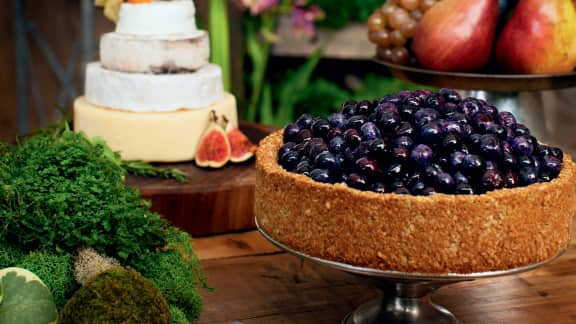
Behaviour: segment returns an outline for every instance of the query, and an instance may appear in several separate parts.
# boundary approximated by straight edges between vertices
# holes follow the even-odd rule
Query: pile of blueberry
[[[480,194],[500,188],[510,188],[550,181],[560,173],[562,166],[563,152],[558,148],[540,144],[530,133],[529,128],[518,122],[511,113],[502,111],[480,99],[472,98],[462,98],[456,90],[442,89],[438,93],[425,90],[405,91],[372,101],[349,101],[343,104],[341,112],[332,114],[326,119],[303,114],[295,122],[286,126],[283,132],[284,143],[278,153],[278,162],[285,170],[308,176],[316,181],[324,183],[346,183],[349,187],[383,193],[426,195],[437,193],[458,194]]]

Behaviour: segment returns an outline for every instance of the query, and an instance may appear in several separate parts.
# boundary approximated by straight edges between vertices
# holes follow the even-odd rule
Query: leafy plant
[[[30,270],[38,276],[50,290],[53,296],[55,304],[59,308],[63,307],[66,302],[79,286],[75,280],[73,267],[74,257],[71,253],[50,251],[45,250],[43,251],[38,250],[31,252],[20,260],[16,266]]]
[[[0,323],[56,323],[58,315],[56,306],[53,301],[51,293],[41,280],[33,273],[25,269],[12,267],[0,270]]]
[[[22,248],[18,246],[5,241],[0,240],[0,269],[9,267],[13,267],[24,257],[26,253],[22,249]]]
[[[201,301],[201,297],[198,292],[198,287],[206,287],[205,277],[200,270],[199,261],[194,253],[190,235],[173,227],[167,237],[168,243],[165,248],[157,252],[150,251],[130,264],[131,266],[153,282],[163,294],[169,304],[179,308],[183,311],[189,321],[199,316],[202,306]]]
[[[326,12],[326,17],[318,24],[331,28],[340,28],[351,22],[366,22],[370,14],[385,3],[385,0],[373,0],[351,1],[318,0],[310,0],[311,4],[321,7]]]
[[[21,246],[29,250],[41,248],[72,252],[82,246],[93,246],[111,256],[125,260],[164,245],[164,234],[168,225],[159,215],[149,210],[149,202],[142,199],[136,190],[126,187],[124,183],[125,172],[118,161],[110,157],[108,148],[100,144],[94,144],[83,135],[66,130],[53,137],[42,133],[25,139],[0,156],[0,224],[0,238]]]

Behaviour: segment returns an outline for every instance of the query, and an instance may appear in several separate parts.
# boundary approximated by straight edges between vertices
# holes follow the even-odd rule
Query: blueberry
[[[507,188],[512,188],[517,186],[518,184],[518,178],[516,173],[512,170],[509,170],[505,172],[503,176],[504,183],[504,187]]]
[[[559,160],[563,160],[563,152],[560,148],[556,147],[550,147],[550,155],[555,157],[559,159]]]
[[[513,114],[507,111],[501,111],[498,116],[498,120],[500,124],[501,125],[506,128],[510,128],[512,129],[516,127],[516,120]]]
[[[402,119],[406,121],[412,121],[417,110],[418,112],[419,108],[419,107],[408,105],[402,105],[398,108],[397,112],[398,111]]]
[[[389,111],[384,111],[377,122],[378,127],[380,128],[382,132],[386,133],[390,133],[394,132],[399,125],[401,121],[401,119],[399,113],[392,110],[387,110]]]
[[[332,153],[328,151],[325,151],[320,153],[315,157],[314,162],[315,167],[319,169],[327,169],[331,171],[338,171],[340,168],[340,162],[333,153]]]
[[[392,180],[396,179],[401,176],[404,172],[404,168],[402,164],[396,163],[392,163],[385,171],[385,175],[387,179]]]
[[[293,150],[285,153],[280,159],[280,165],[285,169],[289,171],[292,171],[297,165],[300,162],[301,156],[300,152]]]
[[[357,189],[362,190],[366,189],[367,185],[367,182],[364,176],[357,173],[351,173],[346,179],[346,183],[349,187]]]
[[[413,95],[414,94],[408,94],[402,101],[402,103],[410,105],[419,107],[421,105],[422,99],[421,97]]]
[[[435,181],[436,187],[440,192],[445,193],[452,193],[454,190],[455,186],[455,182],[453,178],[449,173],[445,172],[441,172],[436,176]]]
[[[354,161],[355,161],[360,158],[364,157],[368,157],[368,156],[370,153],[369,147],[371,142],[369,141],[363,141],[357,147],[353,149],[353,153]]]
[[[386,187],[383,183],[379,182],[374,183],[369,185],[369,190],[378,193],[386,193]]]
[[[472,119],[472,123],[471,123],[475,130],[480,133],[486,133],[487,129],[493,124],[493,119],[487,114],[479,112],[479,113],[474,114],[473,118]]]
[[[346,148],[346,143],[343,137],[340,136],[336,136],[330,140],[328,147],[330,151],[331,152],[335,154],[342,154]]]
[[[480,150],[481,138],[482,135],[476,133],[472,133],[468,138],[468,143],[469,143],[471,148],[475,151],[479,151]]]
[[[398,106],[396,104],[387,102],[383,102],[385,103],[379,103],[374,110],[374,112],[378,117],[381,116],[383,112],[388,111],[393,111],[397,113],[399,112]]]
[[[460,151],[457,151],[450,154],[448,160],[448,166],[453,170],[460,170],[464,159],[466,156],[466,154]]]
[[[467,137],[474,133],[474,130],[472,126],[468,124],[463,124],[462,127],[462,135],[463,137]]]
[[[498,110],[495,106],[489,105],[483,105],[480,110],[481,112],[486,114],[490,116],[493,119],[491,120],[495,120],[499,117]]]
[[[503,152],[502,162],[501,164],[503,169],[507,170],[510,169],[516,168],[517,164],[517,160],[514,154],[505,152],[504,154]]]
[[[359,172],[369,178],[376,178],[381,176],[382,172],[377,161],[374,159],[367,157],[363,157],[356,160],[355,165]]]
[[[430,94],[426,96],[423,103],[421,104],[425,107],[437,109],[440,105],[441,102],[440,101],[438,97],[434,94]]]
[[[425,168],[424,173],[425,176],[428,181],[434,181],[439,174],[443,172],[442,168],[439,165],[435,164],[431,164]]]
[[[325,144],[324,140],[321,138],[312,138],[307,141],[303,143],[304,147],[304,155],[308,156],[311,154],[312,148],[316,146],[316,145]]]
[[[530,136],[530,131],[525,125],[518,123],[517,122],[515,129],[514,128],[515,136]]]
[[[454,173],[453,177],[456,184],[456,185],[463,184],[467,184],[470,182],[468,178],[462,173],[458,171],[459,172]]]
[[[478,99],[474,98],[465,98],[460,102],[458,107],[460,112],[465,114],[468,118],[480,111],[481,105],[481,104]]]
[[[558,158],[551,155],[547,155],[542,158],[542,166],[544,170],[549,172],[554,176],[558,175],[560,172],[562,168],[562,162],[563,161]]]
[[[513,153],[513,151],[512,147],[508,141],[502,141],[501,144],[503,153]]]
[[[284,144],[283,144],[279,150],[278,153],[278,157],[279,159],[283,156],[282,155],[289,151],[293,149],[296,144],[297,143],[292,142],[288,142]]]
[[[471,195],[475,193],[472,187],[467,183],[461,183],[457,185],[455,191],[456,194],[465,195]]]
[[[532,158],[531,157],[531,156],[522,155],[522,156],[517,157],[517,168],[520,169],[526,167],[536,167]]]
[[[439,90],[439,94],[443,97],[445,101],[452,103],[458,104],[462,99],[459,93],[456,91],[452,89],[443,88]]]
[[[486,133],[489,134],[493,134],[499,138],[501,140],[505,140],[507,137],[507,130],[503,126],[493,123],[486,128]]]
[[[323,183],[334,183],[334,181],[330,175],[329,171],[325,169],[315,169],[310,172],[310,177],[315,181]]]
[[[397,181],[393,181],[389,186],[389,190],[393,192],[398,189],[403,188],[405,188],[405,186],[404,182],[400,180],[395,180]]]
[[[415,130],[411,123],[409,122],[403,121],[405,122],[401,122],[395,132],[396,135],[399,136],[408,136],[412,137],[415,133]]]
[[[312,133],[314,137],[325,138],[326,138],[329,131],[331,127],[328,121],[324,119],[318,119],[313,123],[312,128]]]
[[[309,175],[309,174],[312,169],[312,164],[309,159],[302,159],[297,165],[294,171],[299,174],[302,174]]]
[[[359,102],[358,102],[356,106],[356,114],[358,114],[368,116],[373,111],[372,106],[372,104],[367,100],[363,100]]]
[[[285,126],[283,133],[283,139],[284,143],[291,142],[296,142],[298,138],[298,134],[300,130],[300,128],[295,124],[289,124]]]
[[[512,148],[515,154],[520,155],[532,155],[534,148],[528,136],[519,136],[515,138],[514,139],[512,143]]]
[[[452,152],[457,150],[460,149],[462,144],[459,137],[457,135],[453,134],[449,134],[444,137],[444,138],[442,142],[442,148],[443,148],[445,152]]]
[[[369,145],[369,155],[377,159],[385,159],[390,153],[390,149],[389,147],[383,139],[378,139],[371,141]]]
[[[416,125],[421,127],[426,124],[435,120],[438,119],[439,115],[438,111],[434,109],[430,108],[425,108],[417,111],[414,116],[414,120],[416,124]]]
[[[334,113],[328,116],[328,121],[331,127],[336,128],[344,128],[346,124],[346,117],[341,113]]]
[[[488,169],[490,170],[486,170],[482,176],[481,182],[484,190],[486,191],[490,191],[504,187],[504,180],[500,172],[496,169]]]
[[[314,117],[310,114],[306,113],[304,113],[296,120],[296,124],[299,128],[300,129],[309,129],[311,128],[314,121]]]
[[[553,179],[555,178],[550,172],[546,171],[541,171],[539,175],[538,182],[549,182]]]
[[[486,172],[486,170],[497,170],[498,168],[498,164],[495,162],[490,160],[486,160],[485,159],[483,168]]]
[[[424,168],[429,165],[433,158],[433,152],[431,148],[427,145],[424,144],[420,144],[415,147],[414,148],[411,153],[410,156],[411,161],[417,166],[421,168]]]
[[[437,193],[436,189],[433,187],[429,186],[425,188],[424,189],[421,194],[425,196],[429,196]]]
[[[502,154],[503,154],[499,139],[495,135],[491,134],[485,134],[480,137],[480,150],[484,157],[491,159],[497,159],[501,158]]]
[[[447,119],[451,121],[454,121],[462,125],[464,125],[468,123],[468,121],[466,115],[463,113],[462,113],[457,112],[448,116],[447,115]]]
[[[464,134],[463,129],[463,125],[455,121],[447,121],[443,126],[443,132],[447,134],[452,134],[460,137]]]
[[[393,147],[398,148],[402,147],[404,148],[411,149],[414,144],[413,139],[407,136],[401,136],[397,138],[394,141]]]
[[[404,187],[401,187],[393,191],[393,193],[398,194],[404,194],[409,195],[410,193],[410,191],[408,189]]]
[[[443,137],[442,129],[439,124],[440,123],[435,122],[431,122],[421,127],[420,133],[420,140],[425,143],[429,144],[433,144],[440,143]]]
[[[537,156],[542,157],[548,155],[550,155],[550,149],[547,145],[541,144],[538,144],[534,145],[534,154]]]
[[[480,156],[473,154],[469,154],[463,159],[462,164],[462,169],[465,173],[469,175],[473,175],[478,174],[483,168],[483,164],[484,166],[483,160]]]
[[[348,119],[346,124],[346,128],[353,128],[359,130],[364,123],[368,122],[368,117],[363,115],[355,115],[353,116],[352,116]]]
[[[358,130],[357,130],[353,128],[346,130],[344,133],[344,138],[346,142],[347,146],[353,148],[359,145],[362,140],[362,138]]]
[[[538,180],[538,171],[534,168],[531,167],[521,168],[518,174],[518,184],[521,186],[526,186],[537,182]]]
[[[312,133],[310,129],[301,129],[298,134],[297,137],[297,143],[302,143],[308,141],[312,138]]]
[[[381,134],[380,131],[374,123],[370,122],[367,122],[362,125],[360,129],[363,139],[364,140],[372,140],[376,139],[381,138]]]
[[[446,117],[451,116],[455,113],[459,112],[458,111],[458,105],[455,103],[450,102],[446,102],[445,104],[438,109],[442,116]]]
[[[398,163],[403,163],[405,162],[409,159],[410,155],[410,150],[404,147],[399,147],[397,148],[393,148],[392,153],[392,157],[394,161]]]
[[[426,184],[422,181],[416,181],[415,183],[410,186],[410,192],[414,195],[422,195],[423,191],[426,187]]]
[[[356,102],[354,101],[349,101],[343,105],[341,112],[346,118],[348,118],[356,114]]]

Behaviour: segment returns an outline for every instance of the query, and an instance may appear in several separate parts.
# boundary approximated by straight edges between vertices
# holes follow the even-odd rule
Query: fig
[[[253,157],[256,147],[244,133],[237,127],[233,125],[228,120],[225,115],[223,117],[224,121],[226,124],[226,135],[230,144],[231,148],[231,152],[230,161],[234,163],[238,163],[246,161]]]
[[[218,118],[215,111],[211,111],[210,122],[200,139],[195,157],[196,164],[201,167],[220,168],[224,166],[230,159],[231,153],[231,147],[225,132],[218,122]]]

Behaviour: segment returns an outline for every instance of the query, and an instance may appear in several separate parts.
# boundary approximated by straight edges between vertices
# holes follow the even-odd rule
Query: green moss
[[[40,251],[33,251],[21,259],[17,264],[17,266],[28,270],[34,273],[44,282],[51,292],[53,296],[55,304],[59,309],[63,307],[66,302],[79,286],[74,277],[74,255],[64,252]]]
[[[169,304],[176,306],[182,310],[189,321],[195,319],[200,315],[202,307],[202,301],[198,289],[206,286],[204,277],[202,273],[198,258],[194,253],[192,248],[191,237],[186,233],[173,227],[167,237],[168,244],[166,248],[161,251],[144,254],[137,262],[132,262],[131,266],[153,282],[163,294]]]
[[[20,246],[13,245],[8,243],[0,240],[0,269],[9,267],[13,267],[24,257],[25,253]]]
[[[167,324],[171,323],[171,317],[167,302],[159,291],[151,282],[135,271],[117,268],[106,271],[92,279],[75,293],[62,310],[60,314],[59,324],[76,323],[150,323]]]
[[[190,322],[186,317],[185,313],[179,308],[178,307],[173,305],[169,305],[169,309],[172,317],[172,324],[189,324]]]

